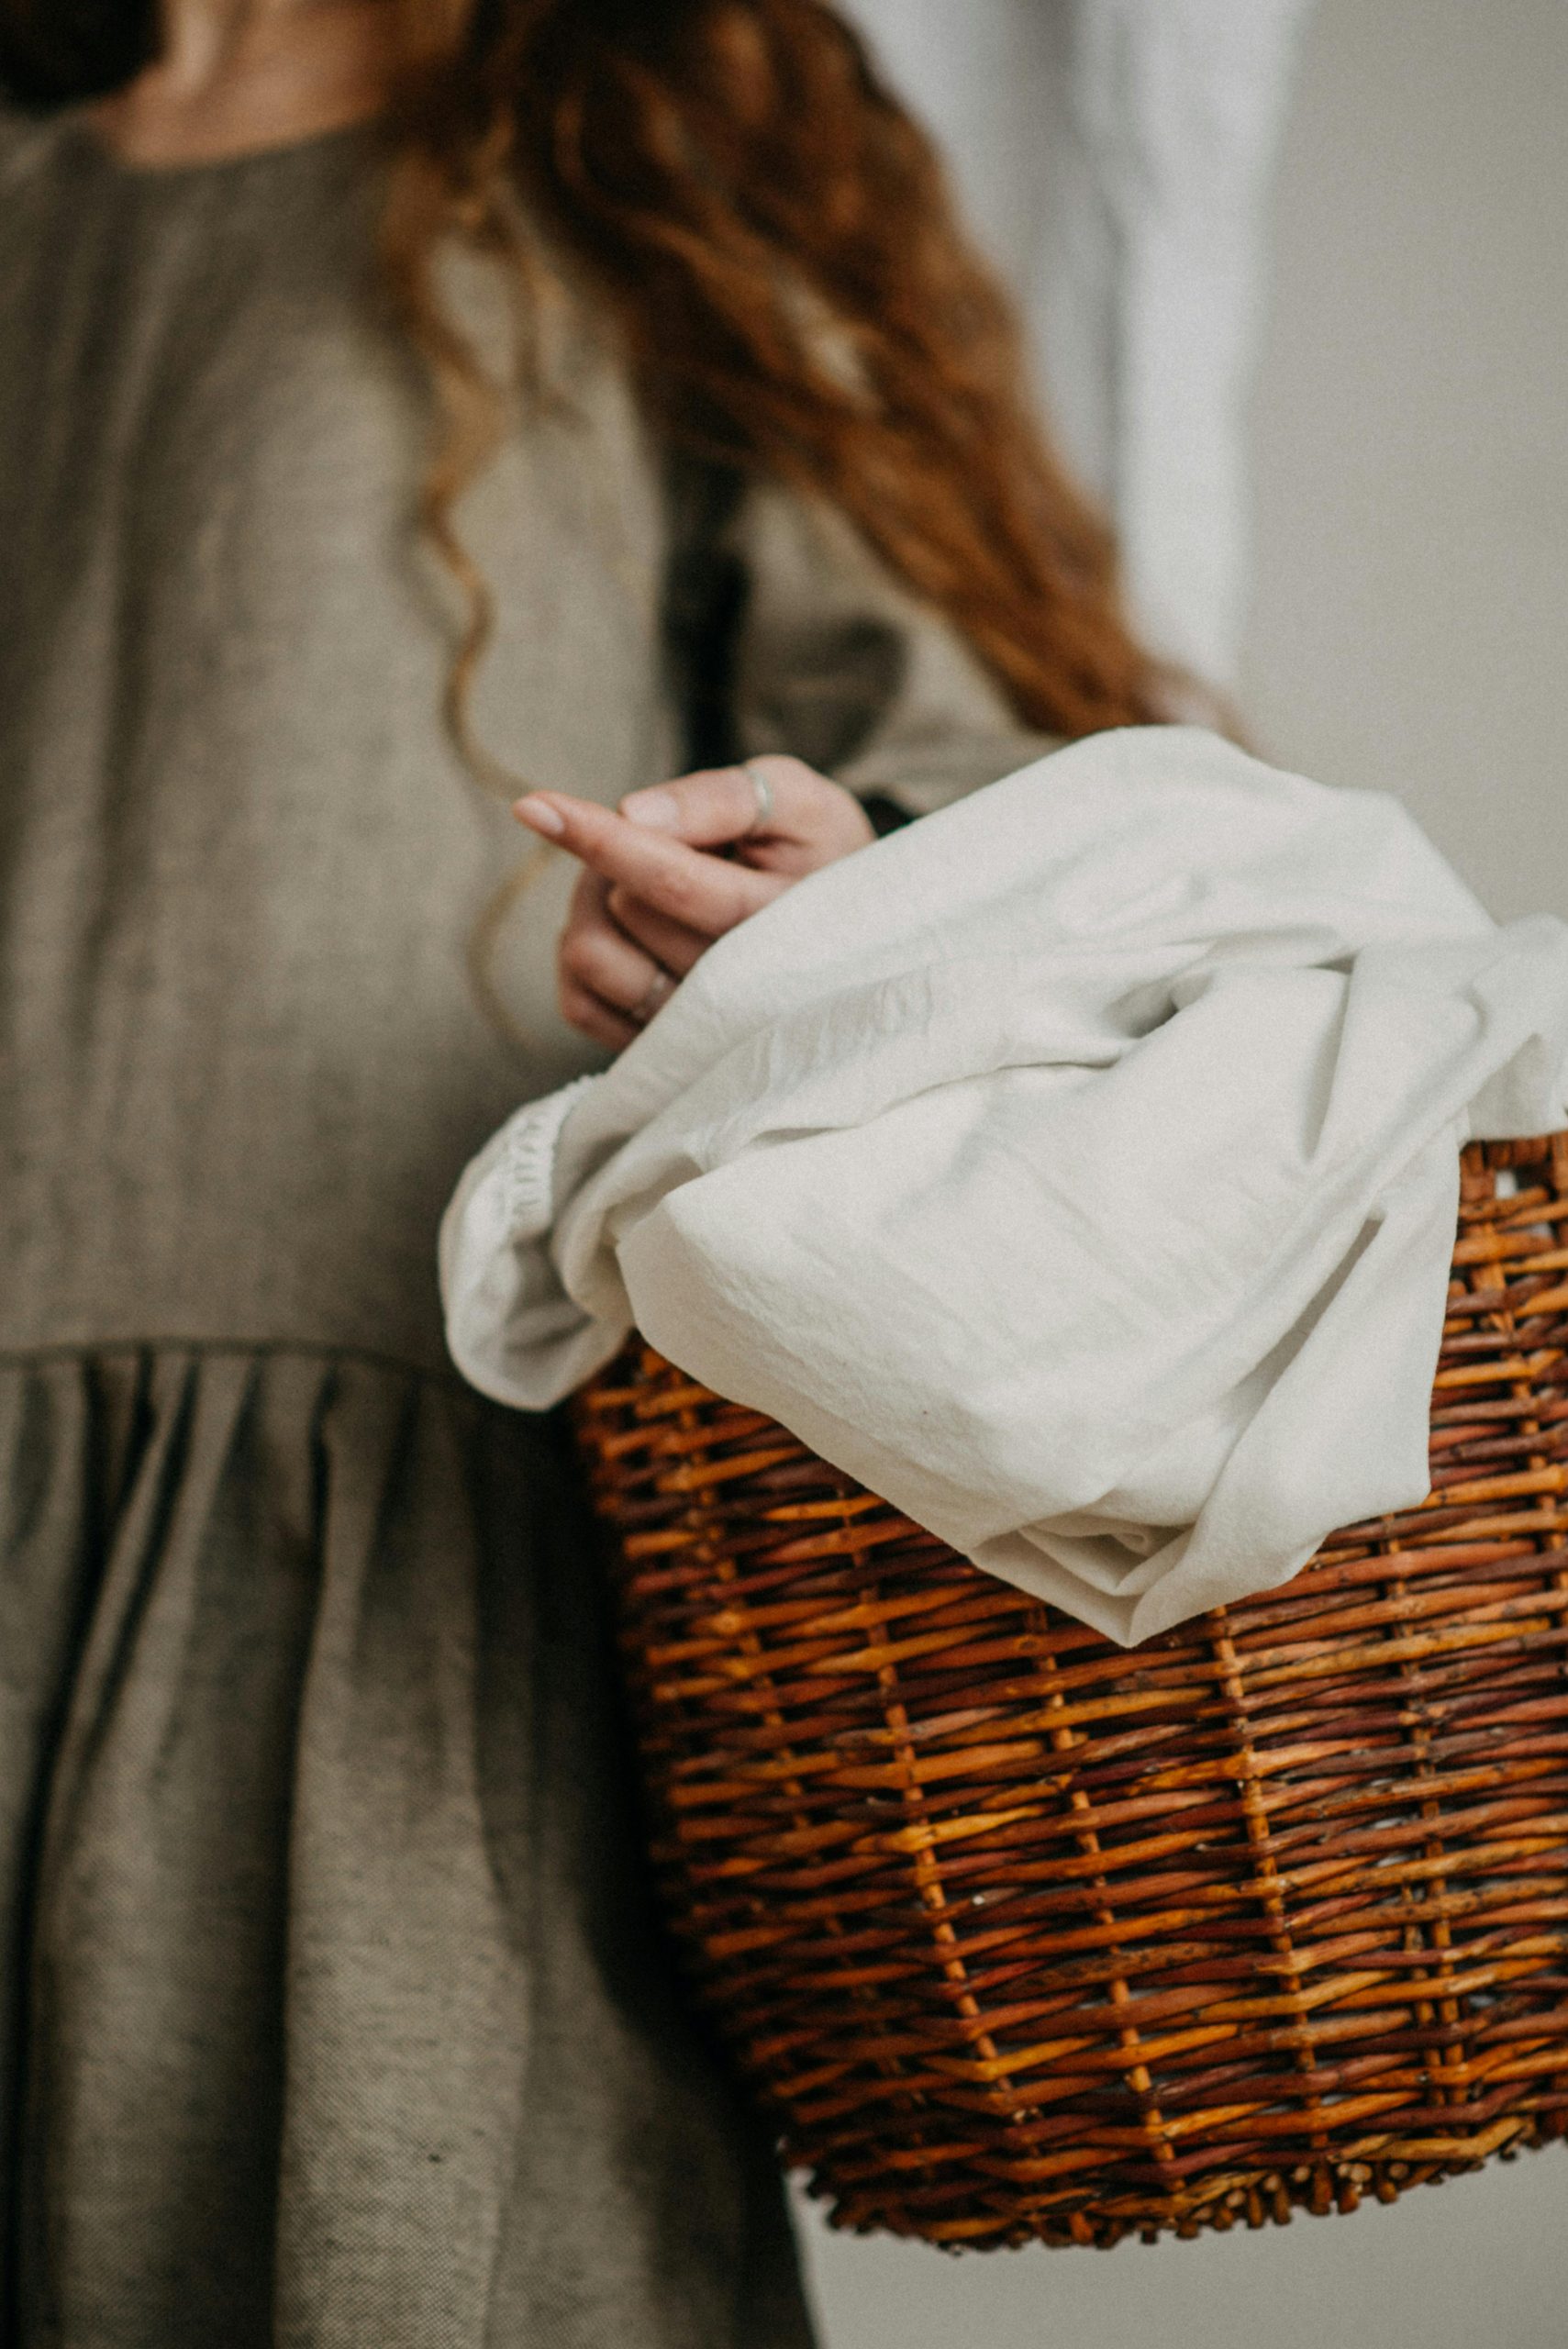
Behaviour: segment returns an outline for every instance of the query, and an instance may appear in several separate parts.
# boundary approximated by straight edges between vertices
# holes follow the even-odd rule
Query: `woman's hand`
[[[583,861],[557,956],[560,1005],[567,1022],[612,1050],[629,1043],[712,942],[806,875],[873,841],[874,830],[855,796],[794,758],[773,754],[748,763],[768,785],[773,803],[765,826],[758,827],[760,797],[746,767],[709,770],[630,793],[615,811],[567,794],[535,791],[517,803],[517,818]]]

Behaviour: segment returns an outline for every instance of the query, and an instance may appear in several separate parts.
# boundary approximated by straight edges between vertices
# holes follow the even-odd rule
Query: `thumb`
[[[745,764],[696,772],[671,782],[633,791],[618,802],[618,812],[631,824],[665,832],[695,847],[716,847],[742,840],[795,841],[805,837],[828,785],[802,762],[781,754],[754,760]]]

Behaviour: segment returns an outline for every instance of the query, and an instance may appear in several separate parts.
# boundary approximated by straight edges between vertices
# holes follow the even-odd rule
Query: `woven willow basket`
[[[715,1398],[637,1341],[573,1406],[598,1508],[609,1526],[665,1906],[701,1999],[837,2223],[958,2245],[1095,2243],[1343,2210],[1568,2131],[1568,1135],[1466,1150],[1462,1219],[1431,1428],[1432,1495],[1418,1510],[1340,1531],[1291,1586],[1127,1652],[973,1568],[756,1414]]]

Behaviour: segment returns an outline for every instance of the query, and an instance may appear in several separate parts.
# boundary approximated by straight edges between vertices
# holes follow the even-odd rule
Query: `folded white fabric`
[[[610,1358],[631,1327],[702,1383],[779,1419],[806,1443],[978,1564],[1127,1643],[1290,1577],[1334,1528],[1424,1497],[1429,1405],[1455,1228],[1460,1145],[1568,1124],[1568,926],[1547,916],[1497,927],[1392,796],[1331,789],[1269,768],[1200,729],[1146,728],[1093,737],[924,819],[801,884],[716,945],[614,1066],[522,1109],[469,1167],[443,1222],[440,1267],[452,1355],[486,1394],[535,1409],[554,1404]]]

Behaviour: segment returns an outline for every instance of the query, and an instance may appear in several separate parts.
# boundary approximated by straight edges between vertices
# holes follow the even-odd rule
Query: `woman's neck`
[[[395,66],[395,14],[387,0],[163,0],[161,54],[132,83],[90,110],[95,131],[122,161],[147,168],[214,161],[310,139],[379,115],[390,96]]]

